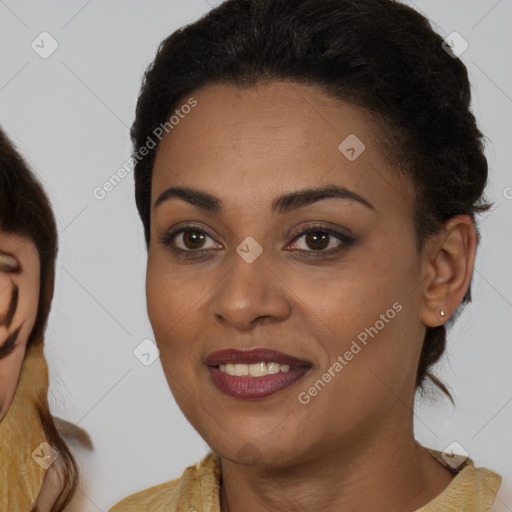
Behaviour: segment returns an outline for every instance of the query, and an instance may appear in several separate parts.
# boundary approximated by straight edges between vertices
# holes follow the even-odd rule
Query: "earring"
[[[442,309],[440,312],[440,316],[443,317],[445,316],[445,313]]]

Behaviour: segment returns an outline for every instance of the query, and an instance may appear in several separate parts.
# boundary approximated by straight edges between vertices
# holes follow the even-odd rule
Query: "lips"
[[[216,351],[209,354],[205,359],[205,364],[210,367],[214,366],[218,366],[222,364],[252,364],[260,362],[274,362],[283,365],[288,365],[291,367],[311,367],[313,364],[306,360],[302,360],[290,355],[277,351],[269,349],[257,348],[259,349],[246,350],[228,349]]]
[[[249,350],[226,349],[211,353],[204,359],[213,382],[220,391],[232,397],[242,399],[254,399],[268,397],[291,386],[307,374],[312,366],[311,362],[273,350],[260,348]],[[230,375],[226,373],[226,365],[234,365],[238,368],[248,365],[253,365],[257,363],[272,363],[282,369],[276,373],[270,373],[262,376],[238,375]]]

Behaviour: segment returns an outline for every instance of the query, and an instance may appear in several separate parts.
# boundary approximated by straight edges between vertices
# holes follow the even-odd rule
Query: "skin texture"
[[[25,353],[26,345],[37,315],[40,281],[40,265],[38,253],[34,244],[26,238],[0,231],[0,251],[3,256],[2,261],[11,261],[14,257],[19,267],[19,271],[11,271],[4,265],[0,265],[0,347],[5,347],[9,336],[21,326],[12,351],[0,359],[0,421],[4,418],[11,404],[15,394]],[[18,288],[18,300],[16,310],[10,322],[5,319],[12,299],[15,286]]]
[[[147,307],[165,374],[173,395],[188,420],[222,460],[221,510],[243,511],[250,502],[252,511],[303,510],[413,511],[434,499],[454,478],[414,440],[412,419],[416,371],[426,327],[440,325],[455,311],[470,283],[476,248],[476,233],[470,217],[461,215],[450,220],[443,231],[429,240],[422,254],[417,254],[413,224],[414,190],[410,181],[394,174],[378,140],[378,124],[363,110],[328,96],[315,87],[285,82],[273,82],[246,89],[225,85],[207,86],[191,94],[199,103],[160,143],[155,162],[152,187],[151,235],[147,271]],[[226,396],[214,386],[203,360],[210,352],[227,348],[247,349],[268,347],[311,362],[311,370],[293,386],[264,399],[244,400]],[[373,205],[373,210],[353,200],[334,198],[324,199],[285,214],[273,213],[269,205],[276,196],[301,189],[332,184],[348,188]],[[308,390],[366,328],[372,327],[395,302],[403,307],[308,404],[299,403],[298,394]],[[204,258],[177,258],[160,239],[189,221],[205,231]],[[218,196],[223,202],[221,213],[209,213],[175,197],[154,208],[154,201],[170,186],[194,187]],[[338,231],[351,230],[354,242],[347,245],[331,236],[326,250],[342,246],[338,253],[316,258],[307,255],[319,251],[303,232],[311,221]],[[355,161],[349,161],[337,148],[348,135],[355,133],[367,148]],[[236,253],[237,246],[250,235],[264,250],[250,265]],[[198,252],[183,233],[174,238],[174,246]]]

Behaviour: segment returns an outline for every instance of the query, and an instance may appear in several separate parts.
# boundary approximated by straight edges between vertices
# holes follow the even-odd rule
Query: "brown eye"
[[[216,241],[201,228],[193,226],[184,226],[177,230],[168,234],[161,238],[161,242],[174,253],[179,256],[190,257],[198,257],[202,254],[206,254],[211,249],[218,249],[224,247]]]
[[[305,240],[307,245],[312,249],[317,250],[325,249],[329,245],[329,241],[330,235],[322,231],[313,231],[306,234]]]
[[[322,252],[329,253],[341,248],[345,245],[349,245],[352,241],[349,237],[345,235],[326,228],[313,228],[303,232],[296,237],[293,242],[293,246],[300,251],[305,252]]]
[[[325,257],[332,256],[337,253],[350,246],[355,242],[354,238],[348,235],[330,228],[320,225],[313,226],[301,232],[294,238],[289,246],[295,252],[299,255],[306,257]]]
[[[183,232],[183,238],[182,236],[183,243],[187,249],[197,249],[201,247],[205,240],[205,237],[203,233],[197,230],[188,230]]]

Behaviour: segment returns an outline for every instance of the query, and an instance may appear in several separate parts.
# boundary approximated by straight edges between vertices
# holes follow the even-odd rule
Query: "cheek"
[[[171,365],[176,368],[180,366],[178,359],[186,359],[189,352],[193,346],[194,332],[199,325],[196,319],[197,315],[197,304],[199,299],[194,292],[194,282],[183,283],[176,272],[169,272],[167,268],[156,265],[152,262],[148,267],[146,282],[147,312],[155,337],[155,341],[161,353],[160,357],[165,368]]]
[[[360,254],[356,257],[348,258],[337,267],[331,267],[324,273],[317,272],[314,276],[291,274],[287,277],[287,282],[292,290],[290,296],[301,316],[307,318],[307,325],[315,331],[324,333],[327,339],[346,341],[353,338],[379,321],[380,315],[391,309],[388,316],[394,318],[396,312],[391,308],[396,301],[402,304],[410,287],[406,283],[401,271],[384,261],[385,255]],[[396,323],[395,319],[389,321]],[[403,264],[401,268],[405,271]]]
[[[191,394],[199,398],[201,391],[196,389],[196,382],[197,368],[193,367],[195,359],[191,356],[194,348],[193,337],[189,332],[190,326],[195,324],[190,317],[193,313],[193,303],[190,303],[190,294],[181,292],[176,285],[175,279],[171,279],[165,272],[159,273],[158,269],[153,266],[148,265],[146,285],[147,305],[148,316],[152,327],[156,344],[160,352],[160,362],[170,390],[176,402],[184,414],[189,420],[194,418],[194,406],[200,398],[190,401]],[[187,308],[189,312],[187,316],[185,313]]]
[[[294,287],[294,293],[302,299],[295,307],[302,309],[300,315],[329,358],[320,357],[320,372],[327,371],[341,356],[343,369],[337,366],[338,371],[331,370],[336,376],[328,386],[335,394],[348,392],[349,397],[359,397],[363,394],[368,396],[364,403],[375,404],[373,397],[385,395],[393,396],[387,387],[398,392],[406,380],[414,379],[415,368],[419,347],[417,340],[422,338],[418,327],[416,306],[411,301],[411,291],[414,287],[417,264],[413,254],[402,251],[401,259],[397,261],[397,252],[375,247],[358,253],[358,259],[349,259],[328,277],[318,280],[315,286],[308,280],[301,280],[300,286]],[[356,399],[353,406],[358,407]]]
[[[165,267],[154,254],[154,251],[149,251],[146,275],[146,289],[147,311],[150,322],[156,335],[161,332],[165,332],[173,323],[173,292],[175,288],[171,278],[172,276],[164,271]]]

